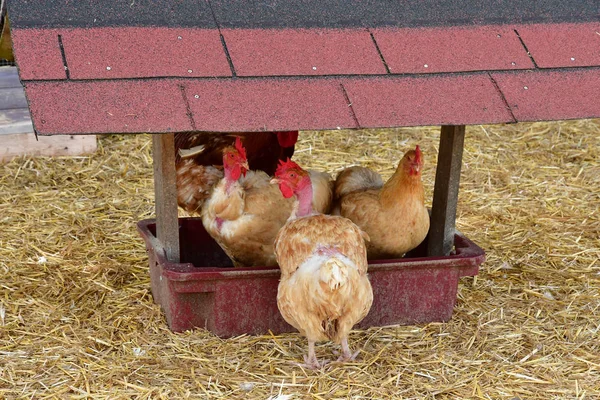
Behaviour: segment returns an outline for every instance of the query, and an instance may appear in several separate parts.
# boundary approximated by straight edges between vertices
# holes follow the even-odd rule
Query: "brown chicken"
[[[324,363],[317,360],[314,347],[316,341],[331,340],[342,345],[342,353],[338,361],[353,360],[357,354],[351,352],[348,343],[348,335],[352,327],[366,316],[372,304],[373,294],[367,275],[367,258],[365,242],[369,237],[349,220],[343,217],[319,214],[314,211],[311,202],[313,195],[310,175],[293,162],[289,161],[281,164],[272,183],[277,183],[284,197],[289,198],[295,195],[294,209],[289,220],[278,233],[275,243],[275,252],[281,271],[277,300],[278,307],[284,319],[308,339],[308,353],[302,365],[311,368],[320,368]]]
[[[275,171],[278,161],[292,156],[294,152],[294,147],[298,137],[298,131],[292,132],[267,132],[224,134],[201,132],[191,134],[181,133],[175,133],[176,163],[178,202],[179,206],[191,213],[199,213],[204,202],[210,194],[212,189],[223,177],[223,166],[222,162],[223,150],[227,147],[233,145],[236,137],[240,137],[244,146],[249,152],[248,164],[250,169],[263,171],[271,176]]]
[[[370,236],[370,241],[367,245],[368,257],[372,259],[398,258],[421,243],[428,233],[430,220],[429,215],[424,203],[424,190],[421,178],[423,158],[418,145],[415,150],[410,150],[405,154],[391,178],[384,185],[378,174],[363,167],[352,167],[341,172],[336,179],[335,188],[336,204],[334,212],[350,219]]]
[[[271,266],[276,265],[273,243],[276,235],[292,212],[293,200],[284,198],[277,188],[269,183],[271,178],[264,172],[248,170],[248,163],[245,150],[239,137],[237,138],[234,147],[226,147],[223,153],[224,176],[214,188],[210,196],[206,201],[201,213],[203,224],[208,233],[213,237],[231,259],[236,267],[247,266]],[[315,203],[320,207],[329,207],[331,203],[333,182],[328,174],[315,172]]]

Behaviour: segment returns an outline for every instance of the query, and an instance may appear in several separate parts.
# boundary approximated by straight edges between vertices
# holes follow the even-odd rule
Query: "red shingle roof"
[[[41,134],[202,131],[260,131],[452,124],[471,124],[600,117],[600,22],[587,22],[576,24],[517,24],[412,28],[377,27],[323,28],[232,29],[176,27],[154,27],[12,28],[15,54],[28,99],[35,128]]]

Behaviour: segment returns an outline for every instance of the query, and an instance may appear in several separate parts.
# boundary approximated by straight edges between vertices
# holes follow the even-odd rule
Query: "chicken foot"
[[[336,361],[341,362],[351,361],[355,360],[360,351],[361,350],[358,350],[354,353],[352,353],[349,347],[347,338],[343,338],[341,341],[342,351],[342,353],[338,360]]]
[[[296,365],[303,367],[315,370],[315,369],[319,369],[329,363],[329,360],[324,360],[321,362],[319,362],[316,356],[315,349],[315,342],[308,340],[308,355],[304,355],[304,364],[299,363]]]

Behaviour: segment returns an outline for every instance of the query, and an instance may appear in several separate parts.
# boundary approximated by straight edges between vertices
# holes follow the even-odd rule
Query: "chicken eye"
[[[229,153],[229,158],[233,159],[234,158],[234,154],[233,153]]]
[[[290,173],[289,176],[291,178],[295,178],[296,176],[296,174],[294,173]]]

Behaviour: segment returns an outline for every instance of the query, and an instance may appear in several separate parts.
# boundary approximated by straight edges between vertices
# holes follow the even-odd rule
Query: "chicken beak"
[[[410,164],[410,175],[418,175],[420,171],[421,167],[419,163],[414,162]]]
[[[244,161],[241,165],[241,167],[247,170],[249,170],[249,166],[247,161]]]
[[[272,178],[270,181],[270,184],[279,184],[280,182],[280,180],[276,178]]]

